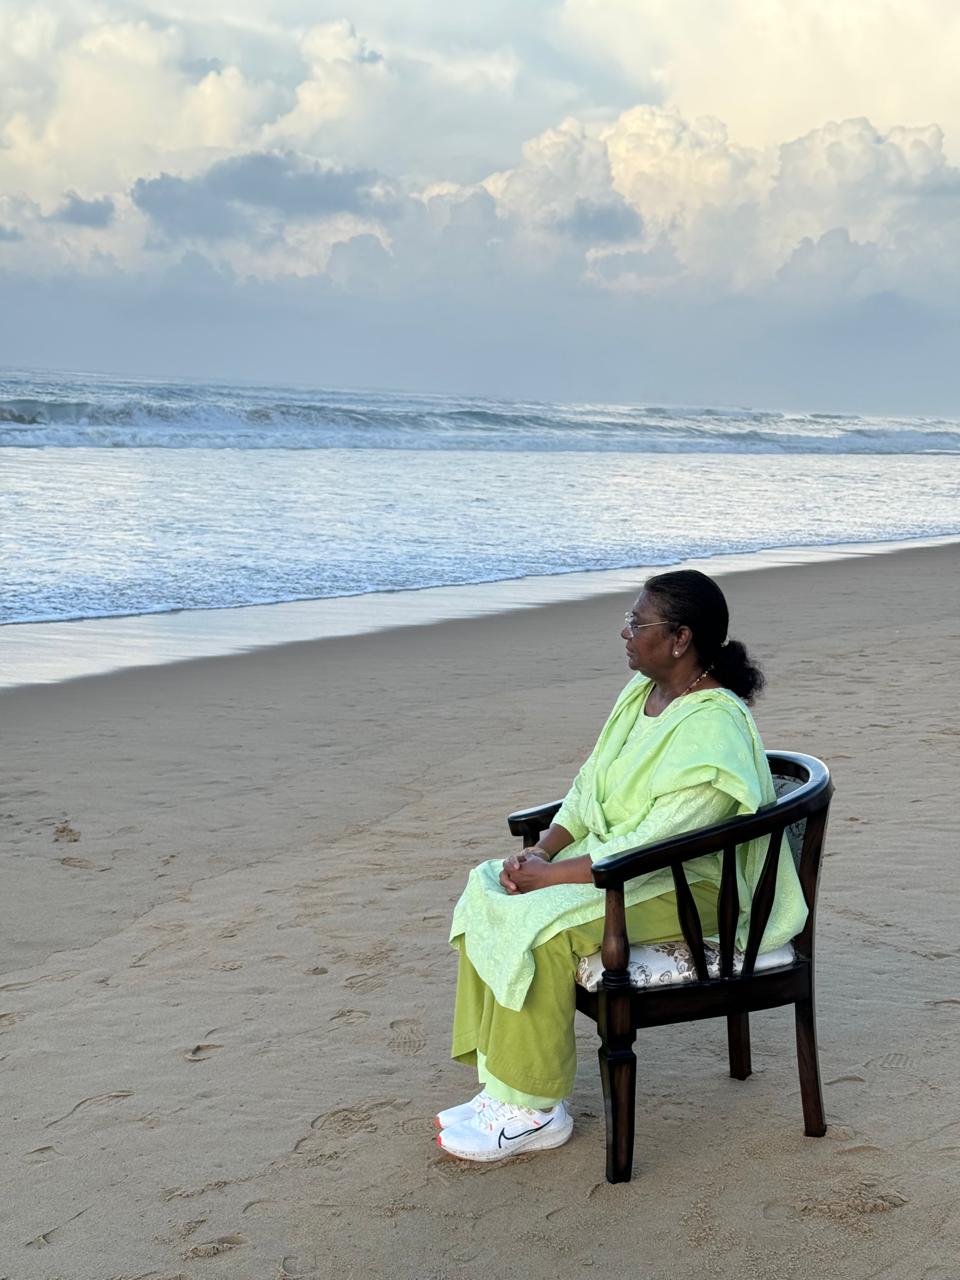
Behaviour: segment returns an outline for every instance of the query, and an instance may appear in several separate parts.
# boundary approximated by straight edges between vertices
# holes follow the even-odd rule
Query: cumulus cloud
[[[392,206],[378,175],[368,171],[339,169],[288,154],[255,153],[230,157],[187,179],[165,173],[153,179],[138,179],[131,191],[132,202],[168,235],[226,238],[254,230],[253,210],[266,210],[292,218],[319,218],[338,213],[389,213]]]
[[[161,26],[147,19],[131,20],[126,7],[114,14],[80,4],[62,14],[14,1],[0,18],[0,84],[0,184],[47,202],[66,184],[77,189],[121,190],[137,177],[175,156],[179,168],[192,169],[209,162],[209,148],[239,148],[278,103],[278,90],[270,81],[252,82],[235,66],[214,67],[199,78],[189,62],[187,33],[177,25]]]
[[[786,287],[792,295],[806,301],[850,293],[860,277],[878,262],[879,250],[877,244],[853,242],[846,228],[837,228],[823,234],[815,241],[807,236],[800,242],[777,273],[777,281]]]
[[[384,208],[386,201],[375,192],[380,177],[372,171],[340,169],[286,155],[261,153],[232,157],[217,164],[200,179],[214,192],[223,198],[276,209],[293,217],[315,217],[334,212],[359,212]]]
[[[960,171],[947,161],[942,131],[936,126],[880,130],[863,118],[827,124],[773,148],[746,148],[731,139],[723,123],[713,119],[686,120],[676,109],[639,106],[604,124],[569,120],[526,144],[519,166],[492,176],[484,184],[515,223],[528,228],[565,229],[583,233],[589,270],[598,283],[645,290],[672,288],[707,298],[755,293],[796,283],[805,270],[819,278],[818,291],[840,296],[863,289],[893,287],[945,299],[956,284],[960,238],[955,212]],[[858,251],[856,270],[823,271],[823,254],[835,251],[844,235],[848,260],[855,245],[873,245],[869,272]],[[627,210],[613,237],[600,216],[590,227],[594,210]],[[943,274],[939,284],[930,272],[917,272],[918,260],[935,252]],[[628,242],[615,256],[603,248],[604,239]]]
[[[605,203],[599,203],[586,199],[576,199],[570,212],[558,217],[555,223],[558,230],[590,243],[621,241],[639,235],[642,229],[642,223],[637,211],[621,199],[613,199]]]
[[[601,204],[612,197],[610,162],[608,152],[598,129],[576,118],[570,117],[523,144],[520,165],[489,176],[483,184],[503,207],[529,221],[544,220],[551,221],[571,211],[578,200],[591,200]]]
[[[866,5],[857,0],[694,0],[563,0],[557,25],[572,47],[632,80],[656,81],[664,103],[675,106],[687,119],[707,115],[722,119],[735,137],[750,146],[765,147],[806,133],[825,122],[867,115],[884,133],[898,124],[917,125],[935,120],[951,136],[952,156],[960,158],[960,96],[956,91],[956,67],[960,61],[960,11],[953,0],[878,0]]]
[[[242,234],[249,226],[249,221],[242,210],[207,187],[202,177],[190,179],[164,173],[155,178],[137,180],[130,193],[134,205],[145,213],[167,235],[175,237],[195,236],[214,239]]]
[[[370,234],[363,234],[334,244],[326,265],[326,275],[335,283],[345,289],[363,288],[368,289],[376,288],[388,275],[393,265],[393,260],[378,238]]]
[[[264,131],[264,140],[282,145],[302,146],[314,142],[319,131],[329,123],[371,109],[386,76],[385,59],[346,19],[313,26],[300,40],[300,49],[309,70],[307,76],[296,86],[294,106],[268,125]]]
[[[75,226],[102,229],[108,227],[114,219],[115,207],[113,200],[108,197],[85,199],[73,192],[68,192],[62,204],[48,216],[49,220],[70,224]]]
[[[676,277],[682,272],[682,265],[670,243],[665,237],[661,237],[649,250],[635,250],[592,253],[590,257],[590,271],[594,278],[621,292],[641,292],[648,288],[651,282],[659,283]]]

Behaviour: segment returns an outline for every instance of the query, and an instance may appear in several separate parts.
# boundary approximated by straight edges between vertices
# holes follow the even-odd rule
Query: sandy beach
[[[790,1013],[754,1015],[752,1079],[729,1079],[722,1023],[666,1028],[639,1039],[637,1153],[631,1184],[605,1183],[602,1102],[592,1025],[581,1023],[574,1140],[559,1150],[497,1166],[462,1166],[436,1149],[432,1114],[474,1092],[470,1074],[447,1059],[455,973],[448,918],[470,864],[513,848],[503,820],[509,809],[562,795],[628,675],[618,634],[623,594],[0,692],[4,769],[0,879],[1,1276],[8,1280],[313,1280],[318,1277],[477,1280],[498,1276],[722,1277],[956,1280],[960,1273],[960,968],[954,864],[960,847],[954,802],[960,761],[960,548],[956,545],[725,576],[734,633],[764,662],[770,687],[755,711],[766,744],[821,755],[837,781],[819,907],[818,1019],[829,1133],[804,1139]]]

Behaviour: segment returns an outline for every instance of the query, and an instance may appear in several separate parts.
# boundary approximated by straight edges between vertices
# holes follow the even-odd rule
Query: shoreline
[[[50,685],[119,671],[169,665],[309,642],[360,636],[383,631],[505,613],[634,591],[640,575],[691,567],[718,576],[887,555],[960,543],[959,534],[906,540],[777,547],[751,552],[725,553],[662,564],[607,570],[589,570],[467,584],[369,593],[358,595],[213,609],[188,610],[63,621],[10,623],[0,626],[0,692],[37,685]]]

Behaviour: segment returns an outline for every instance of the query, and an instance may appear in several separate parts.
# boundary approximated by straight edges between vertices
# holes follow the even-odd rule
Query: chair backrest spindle
[[[749,934],[743,960],[742,977],[747,978],[752,976],[761,941],[769,919],[774,900],[779,859],[785,828],[782,824],[772,830],[760,876],[751,902]]]
[[[800,852],[798,871],[801,885],[808,908],[808,916],[805,926],[796,939],[796,946],[808,956],[812,956],[819,875],[829,810],[825,808],[809,817],[805,824],[802,848]]]
[[[675,888],[679,921],[684,938],[690,951],[699,980],[703,982],[708,981],[708,971],[703,939],[702,927],[698,911],[681,862],[672,862],[671,867]]]
[[[739,897],[736,868],[736,845],[729,845],[723,849],[721,882],[718,900],[718,921],[720,945],[720,978],[725,979],[733,978],[735,940],[739,917]]]

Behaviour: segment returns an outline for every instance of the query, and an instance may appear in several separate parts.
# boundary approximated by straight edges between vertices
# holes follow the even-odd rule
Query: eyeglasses
[[[624,616],[625,620],[625,625],[630,631],[634,635],[642,629],[658,625],[672,625],[665,620],[647,623],[636,623],[633,612],[627,611]]]

